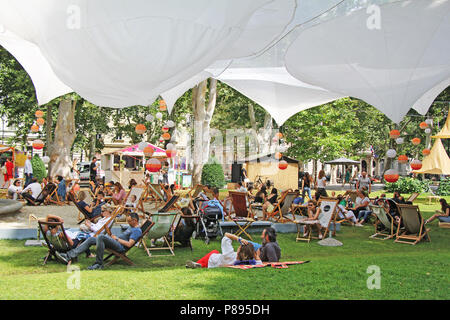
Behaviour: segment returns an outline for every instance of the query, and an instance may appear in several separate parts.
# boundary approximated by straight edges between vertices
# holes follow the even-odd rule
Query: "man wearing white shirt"
[[[32,178],[32,180],[30,184],[26,187],[24,189],[22,192],[22,197],[30,204],[34,205],[34,202],[39,199],[38,198],[42,191],[42,189],[41,185],[37,180],[37,178]],[[31,195],[29,192],[27,191],[31,191]]]
[[[31,156],[29,153],[25,162],[24,175],[25,173],[25,183],[24,187],[26,187],[30,184],[33,177],[33,170],[31,162]]]

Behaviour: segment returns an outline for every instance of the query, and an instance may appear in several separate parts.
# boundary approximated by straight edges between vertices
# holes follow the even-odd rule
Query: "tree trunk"
[[[51,155],[52,154],[53,142],[52,128],[53,129],[52,105],[47,105],[46,124],[46,137],[47,155]],[[51,172],[52,164],[52,162],[48,162],[48,172]]]
[[[193,164],[193,181],[194,185],[201,183],[201,176],[204,163],[206,163],[209,155],[210,137],[210,122],[215,109],[217,94],[217,80],[213,79],[209,79],[209,88],[208,103],[206,106],[206,93],[208,84],[208,80],[203,81],[195,87],[193,89],[192,94],[192,98],[194,118],[194,135]]]
[[[52,177],[60,175],[66,178],[71,178],[71,172],[72,163],[71,154],[71,148],[76,136],[75,129],[74,110],[75,112],[76,101],[66,100],[60,102],[57,122],[55,130],[54,141],[51,146],[52,152],[50,156],[51,162],[52,164],[50,174]]]

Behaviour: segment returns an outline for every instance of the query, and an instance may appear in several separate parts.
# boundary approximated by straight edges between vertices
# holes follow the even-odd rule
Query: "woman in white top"
[[[17,200],[19,194],[22,192],[23,188],[22,188],[20,180],[16,179],[12,185],[8,188],[8,195],[11,199],[16,200]]]
[[[358,190],[357,193],[358,197],[356,200],[356,207],[354,208],[355,216],[357,213],[358,217],[356,226],[360,226],[368,219],[369,215],[373,212],[370,211],[368,205],[369,207],[370,200],[367,195],[366,191],[360,190]]]
[[[338,201],[337,212],[340,218],[340,219],[344,219],[349,220],[355,225],[357,225],[357,220],[352,210],[347,210],[345,206],[347,202],[347,199],[343,199],[345,198],[341,195],[338,195],[337,200],[338,198]],[[348,195],[347,198],[349,197]]]
[[[315,200],[318,201],[321,196],[326,197],[328,197],[325,187],[326,187],[326,179],[324,170],[320,170],[319,173],[318,178],[316,181],[316,185],[317,189],[315,195]]]

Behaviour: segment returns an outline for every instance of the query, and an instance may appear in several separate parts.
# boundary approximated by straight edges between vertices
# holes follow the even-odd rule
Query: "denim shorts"
[[[444,222],[450,222],[450,216],[446,216],[448,217],[438,217],[439,221]]]

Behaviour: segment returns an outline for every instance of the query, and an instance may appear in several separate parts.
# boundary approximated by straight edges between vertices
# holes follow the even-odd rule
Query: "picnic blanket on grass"
[[[257,268],[261,268],[265,267],[270,266],[277,269],[287,269],[289,265],[293,265],[302,264],[310,262],[311,261],[290,261],[286,262],[266,262],[262,264],[256,265],[243,265],[227,266],[230,268],[247,270],[248,269]]]

